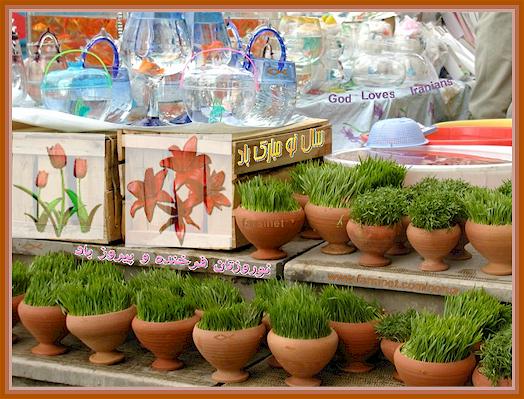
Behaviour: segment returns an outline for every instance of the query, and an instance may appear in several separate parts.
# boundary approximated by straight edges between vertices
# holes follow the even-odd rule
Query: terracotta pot
[[[267,359],[266,361],[269,366],[273,368],[283,368],[273,355],[270,355]],[[265,326],[268,333],[271,329],[269,316],[268,315],[264,315],[262,319],[262,322]],[[268,338],[264,339],[266,346],[267,344],[267,339]]]
[[[347,233],[346,226],[349,219],[349,208],[330,208],[317,206],[307,202],[305,209],[308,220],[311,225],[321,236],[328,244],[321,248],[321,252],[332,255],[337,255],[350,254],[356,250],[353,246],[348,245],[349,237]]]
[[[303,225],[305,219],[305,215],[302,209],[290,212],[256,212],[239,207],[234,210],[235,220],[240,230],[247,240],[258,249],[250,255],[256,259],[271,260],[283,258],[287,256],[286,252],[280,249],[280,247],[293,239],[300,231]]]
[[[384,338],[382,338],[380,342],[380,347],[384,355],[388,360],[388,361],[394,365],[394,351],[404,343],[394,341]],[[399,381],[402,381],[395,368],[394,367],[393,375],[392,373],[393,378]]]
[[[463,386],[467,383],[471,376],[476,364],[475,356],[472,352],[467,358],[456,362],[444,363],[435,363],[419,361],[406,357],[400,350],[402,346],[400,346],[395,350],[394,357],[394,363],[400,377],[407,386]]]
[[[268,335],[268,343],[271,351],[275,357],[282,366],[291,376],[285,379],[286,385],[299,387],[310,386],[319,386],[322,381],[315,377],[329,362],[333,357],[337,349],[338,343],[338,337],[334,329],[329,336],[317,339],[294,339],[282,337],[277,335],[271,330]]]
[[[19,318],[18,311],[18,307],[25,295],[25,293],[12,297],[12,327],[13,327],[17,324],[20,319]],[[12,333],[12,343],[16,343],[19,339],[19,338],[16,334]]]
[[[136,314],[136,309],[133,304],[132,306],[122,311],[90,316],[77,316],[67,315],[66,323],[70,332],[79,339],[87,346],[95,352],[88,358],[91,363],[103,365],[111,365],[120,362],[124,359],[124,354],[114,349],[124,343],[130,330],[132,321]]]
[[[152,352],[156,358],[151,367],[154,369],[166,371],[176,370],[182,368],[185,364],[177,358],[183,351],[187,349],[191,342],[191,337],[194,326],[199,321],[200,317],[196,315],[192,317],[184,320],[168,322],[147,322],[134,317],[132,324],[133,330],[137,338],[144,347]]]
[[[363,373],[368,372],[375,367],[365,361],[378,351],[379,345],[379,340],[375,330],[376,321],[361,323],[348,323],[331,321],[330,325],[337,333],[344,346],[347,362],[341,369],[344,371],[352,373]]]
[[[255,354],[265,333],[265,327],[262,323],[258,326],[242,330],[232,331],[211,331],[199,329],[198,324],[194,327],[193,334],[193,339],[197,348],[201,354],[211,365],[217,369],[212,375],[212,379],[217,382],[228,383],[235,383],[242,382],[248,379],[249,373],[242,369]]]
[[[407,229],[407,234],[409,241],[413,247],[424,259],[419,268],[423,271],[435,272],[447,270],[449,267],[443,260],[457,244],[461,234],[460,227],[456,225],[449,229],[441,229],[430,231],[415,227],[411,223]]]
[[[393,246],[386,253],[386,255],[393,256],[399,256],[408,254],[411,252],[411,248],[405,244],[408,244],[406,232],[407,228],[410,223],[410,218],[407,216],[403,216],[401,220],[400,227]]]
[[[451,260],[459,261],[468,260],[472,258],[472,254],[467,251],[465,247],[469,242],[467,235],[465,231],[465,221],[460,221],[459,226],[461,230],[461,234],[458,242],[456,246],[452,249],[447,258]]]
[[[389,226],[368,226],[359,224],[349,219],[347,226],[347,231],[351,241],[362,253],[359,259],[360,266],[377,267],[388,266],[392,261],[383,255],[392,247],[401,225]]]
[[[29,332],[39,343],[39,344],[31,349],[32,353],[37,355],[52,356],[63,354],[68,349],[59,343],[68,333],[66,326],[66,316],[59,306],[44,306],[40,307],[27,305],[25,302],[21,302],[18,307],[18,313],[21,321],[24,326]]]
[[[311,228],[309,222],[308,224],[307,217],[306,218],[303,229],[300,235],[301,235],[302,238],[309,239],[319,240],[322,238],[321,237],[318,232]],[[294,197],[304,210],[305,206],[309,200],[309,197],[306,195],[297,193],[293,193],[293,199]]]
[[[493,387],[490,380],[480,372],[479,366],[477,366],[473,372],[472,378],[472,382],[475,387]],[[512,385],[512,379],[510,378],[505,378],[507,379],[502,379],[498,381],[497,385],[494,386],[498,387],[511,387]]]
[[[195,315],[199,317],[200,320],[203,317],[204,311],[199,309],[196,309],[195,311]]]
[[[478,224],[468,220],[466,223],[466,233],[471,243],[479,253],[487,259],[488,263],[481,269],[484,273],[494,275],[512,275],[512,225],[495,226]]]

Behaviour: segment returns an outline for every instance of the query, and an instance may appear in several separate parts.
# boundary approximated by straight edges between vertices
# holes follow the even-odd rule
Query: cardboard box
[[[78,133],[64,133],[34,127],[13,131],[12,139],[12,195],[11,200],[12,236],[16,238],[29,238],[100,243],[109,243],[121,239],[122,200],[117,157],[117,141],[116,132]]]
[[[233,249],[247,244],[247,240],[240,234],[233,217],[233,210],[239,203],[238,195],[235,191],[235,182],[259,173],[271,173],[294,163],[323,156],[331,153],[332,144],[331,127],[326,119],[308,119],[303,122],[276,129],[235,128],[223,125],[210,125],[199,131],[189,125],[179,133],[151,132],[125,130],[119,133],[119,154],[125,157],[125,230],[126,246],[147,247],[172,247],[222,249]]]

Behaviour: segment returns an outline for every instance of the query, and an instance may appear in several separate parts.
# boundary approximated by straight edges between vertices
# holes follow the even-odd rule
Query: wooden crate
[[[30,238],[99,243],[109,243],[121,239],[122,200],[120,185],[117,152],[117,132],[77,133],[63,133],[34,127],[13,131],[12,139],[12,236],[18,238]],[[66,156],[66,165],[62,168],[54,167],[47,149],[57,145],[61,146]],[[87,171],[84,177],[77,179],[74,174],[75,166],[75,159],[87,160]],[[47,182],[44,187],[36,187],[39,171],[45,171],[48,175]],[[62,172],[65,192],[62,202]]]
[[[125,205],[124,209],[126,246],[172,247],[222,249],[235,249],[248,243],[237,228],[233,216],[233,210],[239,203],[238,195],[235,191],[235,182],[248,176],[260,173],[272,173],[296,162],[321,157],[330,153],[332,146],[331,127],[326,119],[308,119],[303,122],[277,129],[262,129],[227,127],[223,125],[211,125],[197,132],[190,126],[175,133],[125,130],[119,133],[119,155],[125,158]]]

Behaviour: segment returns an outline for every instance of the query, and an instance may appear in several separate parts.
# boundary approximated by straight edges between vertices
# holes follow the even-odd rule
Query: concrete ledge
[[[404,256],[390,257],[393,261],[390,266],[379,268],[359,267],[358,262],[360,255],[358,251],[352,254],[336,256],[323,254],[318,246],[293,259],[286,263],[284,274],[285,278],[290,280],[329,284],[345,285],[358,287],[410,292],[434,295],[446,295],[459,293],[474,288],[483,288],[501,300],[507,302],[512,302],[512,276],[490,276],[480,271],[481,266],[487,261],[469,245],[467,250],[473,254],[473,259],[465,261],[449,261],[450,269],[443,272],[434,273],[419,271],[418,266],[421,260],[420,256],[414,252]]]

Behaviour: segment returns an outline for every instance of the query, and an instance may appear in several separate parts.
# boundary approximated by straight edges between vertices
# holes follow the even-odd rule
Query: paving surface
[[[54,357],[45,357],[32,355],[30,350],[36,343],[21,325],[15,325],[14,332],[22,339],[12,346],[12,364],[13,386],[23,387],[54,386],[113,387],[146,386],[155,387],[219,387],[223,385],[211,381],[211,373],[215,370],[201,356],[194,347],[180,357],[186,364],[185,368],[170,372],[153,371],[149,366],[153,359],[152,355],[131,338],[120,348],[126,355],[125,362],[111,366],[95,366],[88,362],[89,349],[71,335],[65,338],[63,343],[71,348],[66,354]],[[376,369],[366,374],[347,374],[339,370],[337,366],[342,357],[338,353],[334,360],[320,374],[323,386],[374,387],[403,386],[391,378],[392,366],[378,354],[371,361],[377,365]],[[271,369],[265,361],[270,354],[266,347],[262,347],[246,367],[251,377],[245,382],[237,384],[226,384],[225,387],[284,387],[287,374],[283,369]]]
[[[79,246],[86,245],[87,249],[92,250],[92,258],[95,259],[114,250],[116,259],[122,254],[120,259],[124,259],[124,255],[133,260],[133,266],[148,266],[163,265],[155,262],[155,260],[178,270],[191,270],[196,272],[219,273],[232,276],[263,278],[273,278],[283,275],[284,264],[291,259],[322,243],[318,240],[307,240],[298,237],[281,248],[289,255],[281,260],[270,261],[255,260],[249,255],[254,251],[254,247],[250,246],[235,250],[227,251],[220,251],[178,248],[128,248],[120,244],[113,245],[88,244],[47,240],[25,239],[12,239],[13,253],[21,255],[40,255],[50,252],[65,251],[73,254]],[[236,270],[235,261],[242,265],[249,265],[246,275]],[[201,262],[201,257],[205,257],[207,261],[206,267],[196,268],[195,262]],[[184,258],[190,261],[190,265],[178,264],[175,258],[180,259]],[[226,266],[230,260],[231,267]],[[263,272],[267,267],[268,273]],[[217,269],[212,267],[217,264]],[[130,266],[129,264],[121,263],[125,265]],[[220,271],[225,264],[223,271]]]
[[[480,269],[487,261],[469,244],[466,249],[473,255],[472,259],[464,261],[449,261],[450,268],[446,271],[434,273],[419,271],[418,266],[422,258],[415,252],[402,256],[390,257],[393,261],[389,266],[378,268],[363,267],[357,264],[360,255],[358,251],[348,255],[326,255],[321,252],[321,245],[316,247],[298,256],[286,263],[284,271],[285,278],[291,280],[354,286],[359,287],[391,290],[434,295],[445,295],[454,294],[474,288],[483,288],[503,301],[512,302],[512,276],[493,276],[485,274]]]

